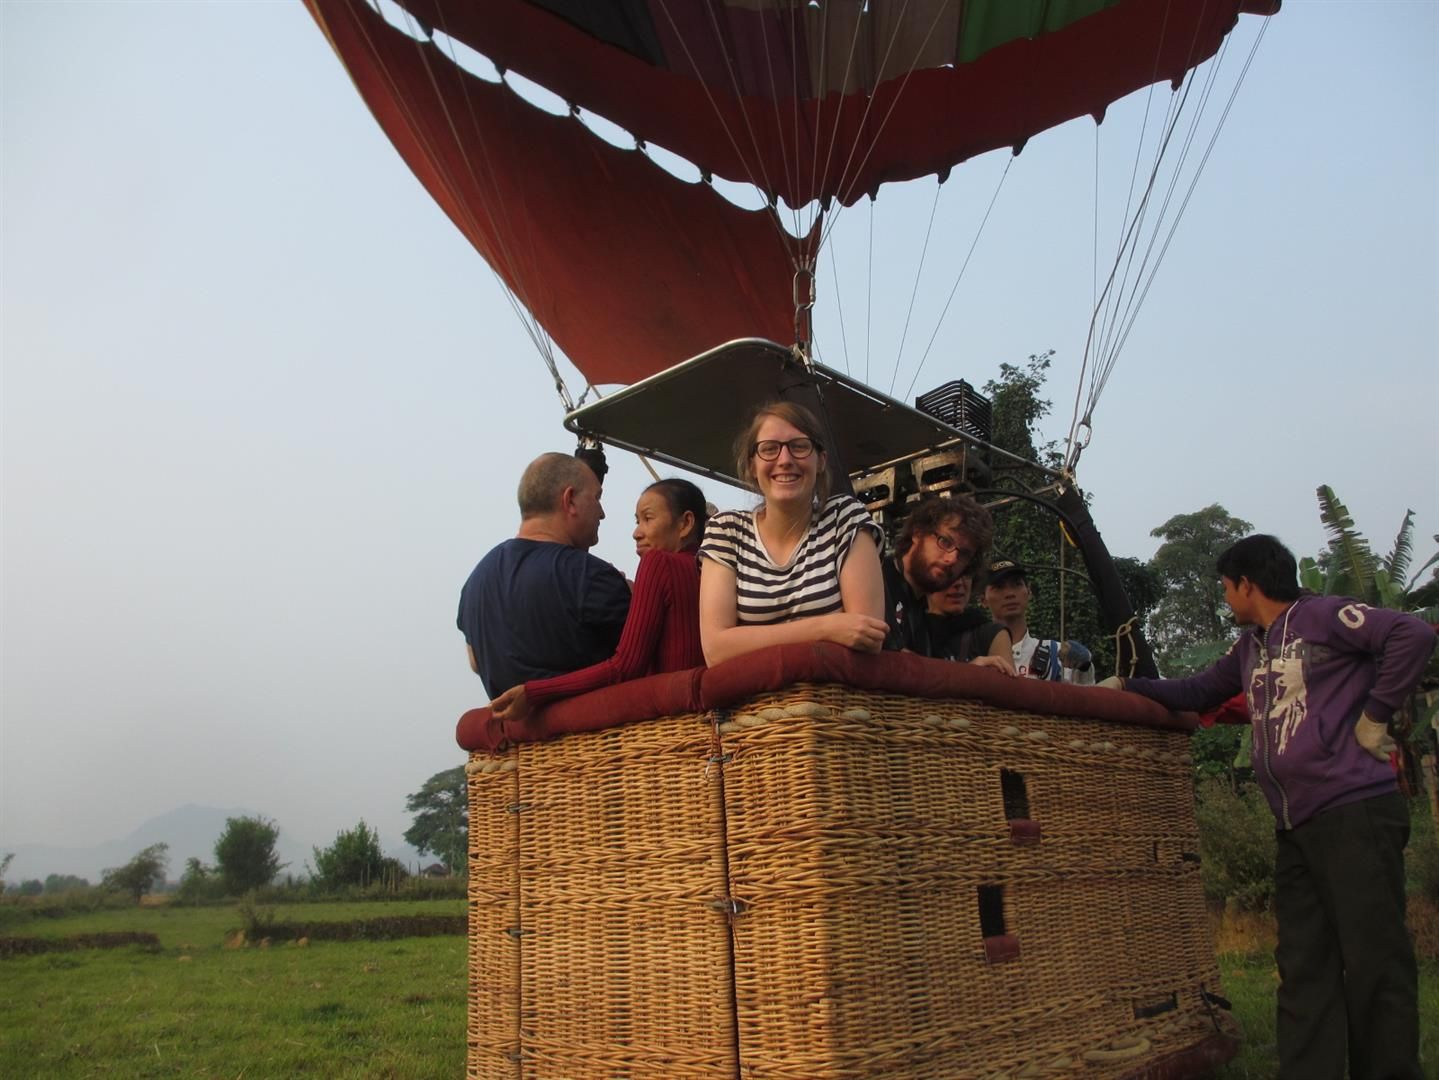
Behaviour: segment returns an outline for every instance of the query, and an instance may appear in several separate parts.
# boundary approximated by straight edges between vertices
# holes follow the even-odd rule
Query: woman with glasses
[[[503,693],[490,704],[494,717],[503,721],[524,720],[533,708],[550,701],[651,674],[689,669],[703,665],[698,619],[699,577],[696,552],[706,527],[707,504],[698,486],[680,478],[667,478],[647,486],[636,504],[634,538],[639,559],[628,613],[614,657],[569,674],[528,681]]]
[[[867,652],[881,651],[888,631],[884,618],[884,590],[880,562],[881,531],[860,502],[850,495],[828,496],[827,462],[817,420],[808,409],[787,401],[762,405],[736,444],[737,476],[760,493],[764,501],[752,511],[725,511],[712,518],[701,547],[700,628],[705,661],[710,665],[771,645],[824,640]]]

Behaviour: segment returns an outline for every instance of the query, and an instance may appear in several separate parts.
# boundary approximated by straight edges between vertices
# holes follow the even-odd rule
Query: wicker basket
[[[1185,733],[1018,712],[963,700],[936,701],[829,685],[803,685],[754,698],[740,709],[671,717],[470,758],[470,1077],[573,1080],[590,1077],[905,1078],[1193,1075],[1232,1054],[1232,1027],[1206,996],[1219,985],[1200,883]]]

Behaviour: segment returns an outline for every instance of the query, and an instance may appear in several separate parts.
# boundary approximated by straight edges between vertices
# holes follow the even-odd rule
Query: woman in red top
[[[614,657],[572,673],[524,683],[503,693],[489,705],[495,719],[523,721],[533,708],[556,699],[571,696],[646,675],[703,666],[698,617],[699,574],[697,552],[707,517],[706,503],[700,488],[686,480],[670,477],[647,486],[636,505],[634,538],[640,559],[634,583],[630,608]]]

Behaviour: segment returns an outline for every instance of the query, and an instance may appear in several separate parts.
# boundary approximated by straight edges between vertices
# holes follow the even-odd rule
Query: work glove
[[[1117,676],[1112,676],[1100,681],[1097,685],[1100,687],[1116,690],[1124,690],[1123,679]]]
[[[1355,738],[1364,750],[1379,761],[1388,762],[1390,754],[1397,750],[1397,744],[1389,732],[1387,725],[1371,719],[1366,714],[1362,714],[1355,726]]]
[[[1070,640],[1061,644],[1059,652],[1061,664],[1065,667],[1085,671],[1089,669],[1092,663],[1092,657],[1090,651],[1080,642]]]

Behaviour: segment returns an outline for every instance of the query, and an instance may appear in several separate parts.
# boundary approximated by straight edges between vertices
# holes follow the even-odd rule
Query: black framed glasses
[[[820,446],[815,440],[805,437],[785,441],[775,440],[763,440],[756,443],[753,451],[761,460],[774,461],[779,457],[781,450],[787,448],[792,458],[798,460],[807,458]]]
[[[974,554],[972,549],[944,533],[936,531],[930,534],[941,551],[946,554],[957,553],[961,559],[967,561],[973,558]]]

